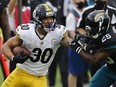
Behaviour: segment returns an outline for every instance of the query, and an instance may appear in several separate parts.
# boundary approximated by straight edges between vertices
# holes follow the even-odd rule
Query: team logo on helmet
[[[94,18],[95,22],[102,21],[103,21],[104,17],[104,13],[101,13],[97,14]]]

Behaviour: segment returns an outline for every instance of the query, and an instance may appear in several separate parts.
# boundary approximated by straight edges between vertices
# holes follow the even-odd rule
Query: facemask
[[[56,21],[55,19],[53,23],[48,25],[49,26],[45,26],[42,24],[44,31],[49,32],[49,31],[53,31],[55,29]]]
[[[84,2],[78,2],[80,3],[76,3],[77,7],[77,8],[81,9],[86,6]]]
[[[96,4],[96,8],[97,10],[101,10],[105,8],[107,4],[107,2],[105,1],[97,1],[95,2]]]

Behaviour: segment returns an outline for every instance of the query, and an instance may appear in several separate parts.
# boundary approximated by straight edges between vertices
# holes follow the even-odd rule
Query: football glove
[[[20,52],[15,56],[12,57],[12,61],[16,63],[22,63],[20,64],[24,63],[28,58],[29,60],[29,55],[24,56],[23,53],[25,51],[22,51]]]
[[[82,46],[83,46],[87,45],[91,38],[90,37],[86,35],[82,35],[78,33],[75,35],[75,41],[81,45]]]
[[[92,40],[90,41],[89,42],[84,48],[84,50],[85,50],[90,53],[94,54],[96,51],[97,50],[96,43],[96,42]]]

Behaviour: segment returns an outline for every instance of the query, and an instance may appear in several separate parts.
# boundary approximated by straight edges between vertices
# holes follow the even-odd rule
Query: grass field
[[[1,83],[2,83],[4,79],[3,74],[1,67],[1,62],[0,65],[0,85],[1,87]]]
[[[56,83],[55,87],[62,87],[60,75],[59,72],[60,74],[59,68],[58,66],[56,76]]]

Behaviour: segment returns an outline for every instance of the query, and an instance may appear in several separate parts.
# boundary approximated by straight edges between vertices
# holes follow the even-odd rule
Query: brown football
[[[26,47],[22,46],[18,46],[16,47],[12,50],[12,51],[14,55],[16,55],[20,52],[23,51],[23,55],[26,56],[24,55],[29,55],[30,53],[30,52]]]

